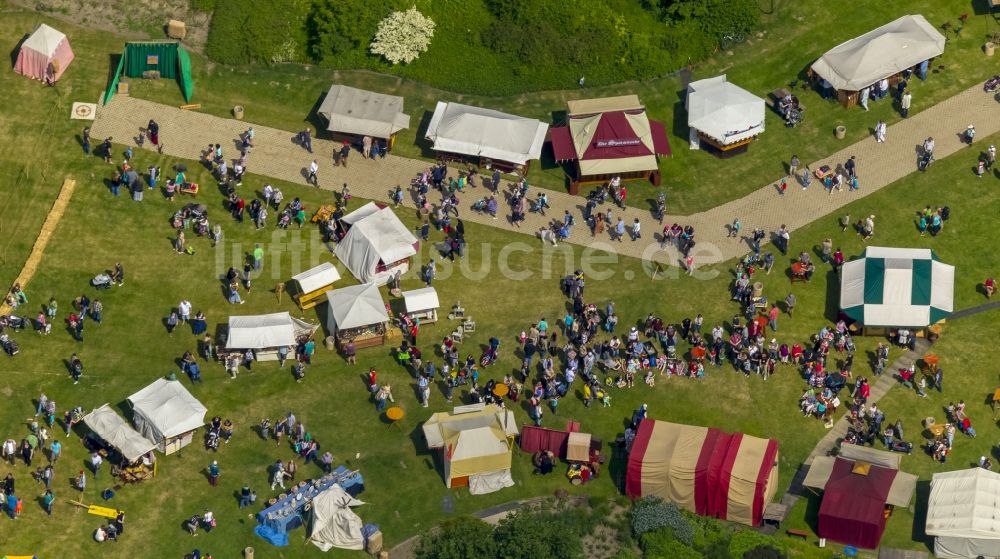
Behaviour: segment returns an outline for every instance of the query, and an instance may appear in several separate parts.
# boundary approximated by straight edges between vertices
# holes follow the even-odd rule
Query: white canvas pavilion
[[[409,259],[417,253],[418,241],[410,231],[388,207],[380,208],[375,203],[369,203],[343,218],[350,228],[334,250],[335,255],[361,283],[373,283],[383,286],[396,272],[405,273],[409,268]]]
[[[327,326],[330,332],[364,327],[389,322],[389,317],[378,287],[372,284],[361,284],[327,292],[328,307]]]
[[[990,559],[1000,558],[1000,474],[976,467],[933,474],[927,508],[925,533],[935,537],[934,556],[945,559],[972,558],[980,556]]]
[[[228,324],[228,337],[226,343],[226,349],[244,350],[254,349],[257,360],[272,360],[277,358],[277,350],[281,347],[287,347],[296,345],[298,337],[313,333],[319,326],[291,317],[288,311],[263,315],[230,316]]]
[[[156,443],[158,449],[166,454],[171,454],[191,443],[194,431],[204,425],[204,418],[207,408],[199,401],[178,381],[160,378],[128,398],[133,410],[133,422],[142,436]]]
[[[128,463],[134,463],[147,453],[157,447],[156,443],[144,437],[130,425],[106,403],[100,407],[95,409],[83,418],[83,422],[96,434],[119,452]]]
[[[321,104],[317,112],[328,120],[328,131],[387,139],[400,130],[409,128],[410,116],[403,113],[403,97],[377,93],[342,85],[333,85]]]
[[[549,125],[537,120],[488,109],[447,102],[438,102],[426,132],[426,139],[433,141],[434,150],[507,162],[517,165],[524,165],[529,161],[539,158]]]
[[[327,287],[340,280],[342,276],[332,262],[323,262],[317,266],[294,276],[291,278],[297,283],[300,293],[305,294]]]
[[[955,267],[940,262],[934,252],[929,249],[873,247],[867,247],[863,257],[843,264],[841,275],[840,307],[844,313],[865,326],[922,328],[946,318],[953,311]]]
[[[437,310],[440,306],[439,298],[435,288],[431,287],[426,287],[419,289],[401,292],[402,297],[404,301],[405,311],[411,317],[418,318],[422,321],[437,321]]]
[[[837,90],[858,91],[876,82],[942,54],[945,46],[946,38],[921,15],[906,15],[867,33],[838,45],[821,56],[812,66],[813,71],[828,82]]]
[[[765,100],[727,81],[726,74],[693,82],[688,85],[686,101],[689,127],[698,131],[721,145],[728,145],[752,138],[764,132],[765,126]]]
[[[363,522],[350,508],[366,504],[350,496],[340,485],[334,484],[319,494],[312,500],[310,533],[307,539],[324,552],[334,548],[357,550],[364,549],[364,537],[362,533]]]
[[[514,485],[510,472],[512,447],[509,439],[519,433],[511,410],[501,410],[495,406],[479,404],[455,408],[452,412],[435,413],[425,422],[422,429],[429,448],[443,451],[444,477],[447,487],[451,488],[456,481],[468,485],[471,494],[482,494],[489,493]]]

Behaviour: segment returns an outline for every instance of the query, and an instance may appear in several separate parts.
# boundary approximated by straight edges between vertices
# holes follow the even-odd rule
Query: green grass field
[[[197,343],[184,327],[168,337],[161,321],[183,297],[208,314],[210,329],[233,315],[295,310],[287,297],[279,304],[270,289],[314,261],[332,259],[314,239],[314,226],[278,234],[233,223],[221,208],[222,195],[207,188],[199,199],[224,226],[226,245],[212,250],[205,239],[188,239],[198,252],[191,257],[171,253],[169,217],[177,206],[150,192],[142,204],[111,196],[103,183],[112,170],[97,157],[84,157],[75,138],[83,123],[67,120],[71,101],[96,99],[106,80],[108,57],[123,39],[59,24],[71,37],[78,56],[57,88],[46,88],[8,72],[0,73],[0,89],[8,93],[0,127],[0,169],[13,179],[1,187],[2,282],[14,279],[65,176],[77,178],[77,192],[28,289],[32,316],[51,295],[58,298],[63,318],[71,300],[83,291],[94,297],[87,280],[119,260],[126,266],[127,286],[95,294],[105,302],[105,324],[88,324],[80,345],[58,324],[49,338],[20,332],[21,355],[3,360],[5,405],[0,410],[5,437],[22,438],[39,391],[57,400],[60,412],[80,404],[89,410],[107,402],[121,409],[128,395],[177,368],[175,360]],[[338,462],[361,470],[366,480],[362,519],[380,524],[390,545],[423,532],[444,518],[443,498],[455,497],[455,514],[469,513],[511,500],[563,490],[605,498],[619,494],[612,480],[623,465],[614,461],[601,479],[583,488],[571,488],[560,473],[545,479],[531,475],[528,457],[515,452],[515,488],[480,497],[445,489],[435,458],[422,447],[419,424],[432,412],[448,409],[440,391],[434,390],[429,410],[417,406],[412,377],[393,362],[387,347],[362,351],[356,368],[321,348],[302,385],[274,364],[262,364],[231,382],[217,364],[203,367],[204,383],[191,388],[213,414],[232,419],[238,427],[233,443],[211,455],[199,441],[178,454],[160,458],[158,479],[122,489],[110,504],[128,511],[128,526],[115,554],[178,557],[196,547],[227,557],[252,544],[260,557],[358,556],[348,553],[323,554],[303,542],[304,530],[292,532],[290,548],[274,549],[251,533],[255,522],[237,509],[234,494],[245,481],[268,497],[266,465],[293,456],[289,449],[261,441],[250,429],[263,417],[294,411]],[[585,299],[600,305],[613,298],[625,327],[653,312],[674,323],[703,312],[706,326],[728,320],[736,310],[726,295],[732,272],[722,264],[700,278],[662,276],[654,282],[642,262],[565,246],[543,249],[529,238],[468,224],[469,255],[458,270],[443,262],[436,283],[445,309],[459,299],[479,326],[463,349],[477,357],[490,335],[503,339],[501,363],[486,371],[497,379],[516,365],[514,336],[543,315],[553,322],[565,314],[567,301],[558,293],[557,278],[585,263],[593,268]],[[789,367],[766,382],[712,367],[703,382],[675,379],[613,392],[613,406],[586,410],[575,396],[562,401],[557,415],[546,414],[544,426],[560,427],[571,417],[605,441],[613,440],[634,408],[648,402],[652,417],[777,438],[781,441],[781,491],[825,430],[818,421],[801,418],[795,405],[803,384]],[[991,179],[972,179],[969,157],[957,155],[849,206],[852,215],[879,213],[878,244],[933,247],[944,261],[957,265],[956,306],[962,309],[985,302],[974,288],[990,270],[992,220],[1000,200]],[[965,399],[981,433],[976,440],[959,440],[953,458],[943,467],[916,451],[903,465],[926,481],[934,471],[965,467],[990,448],[993,436],[986,399],[999,382],[990,368],[990,313],[950,323],[936,351],[946,371],[946,394],[922,400],[897,388],[881,407],[902,418],[915,443],[920,418],[941,413],[948,400]],[[296,129],[332,77],[311,69],[286,67],[248,72],[205,66],[197,59],[196,98],[210,112],[222,113],[235,104],[246,104],[250,121]],[[65,448],[54,487],[58,498],[55,516],[47,519],[33,499],[42,492],[23,465],[0,465],[0,477],[13,470],[26,505],[21,520],[8,524],[0,539],[0,553],[72,557],[96,551],[89,537],[98,521],[65,502],[76,497],[68,482],[86,460],[77,434],[65,439]],[[692,177],[691,188],[675,190],[674,201],[689,209],[708,207],[740,193],[740,185],[722,184],[736,169],[686,150],[676,141],[675,166]],[[793,286],[800,302],[794,320],[781,319],[778,340],[802,341],[835,316],[837,289],[830,274],[818,274],[812,284]],[[245,305],[235,309],[222,298],[218,276],[255,243],[264,242],[270,256]],[[772,129],[748,156],[732,161],[754,186],[771,175],[764,163],[777,164],[793,144],[805,160],[801,130]],[[387,426],[368,401],[362,373],[375,365],[408,413],[399,430]],[[790,253],[809,249],[831,235],[848,256],[863,249],[854,233],[841,234],[832,215],[796,232]],[[890,523],[885,543],[904,548],[923,547],[920,500],[913,514],[899,510]],[[912,223],[912,212],[926,205],[950,205],[953,217],[942,236],[919,238]],[[0,18],[0,37],[9,52],[40,16],[15,10]],[[534,114],[560,109],[555,93],[489,103]],[[219,529],[192,539],[181,529],[182,520],[207,508],[217,513]],[[942,99],[978,80],[965,71],[967,82],[932,80],[920,85],[923,100]],[[173,82],[144,82],[134,94],[176,104],[180,98]],[[790,289],[782,261],[776,272],[762,279],[769,298],[783,298]],[[821,104],[810,100],[810,123],[842,115],[860,119],[861,113]],[[281,183],[287,197],[300,195],[310,209],[330,199],[328,193]],[[80,385],[71,385],[63,360],[77,351],[88,369]],[[970,35],[949,44],[970,64],[978,38]],[[815,509],[803,500],[791,517],[792,526],[814,523]],[[106,466],[101,480],[91,479],[83,499],[94,503],[109,483]],[[422,330],[424,352],[452,326],[445,322]],[[870,27],[878,7],[840,32],[845,39]],[[216,458],[223,469],[219,488],[209,488],[203,471]],[[761,53],[760,88],[770,83],[763,77],[785,58]],[[178,162],[139,150],[136,168]],[[818,156],[836,145],[818,132],[812,148]],[[636,90],[649,103],[655,83],[618,88]],[[202,185],[211,181],[194,162],[186,162]],[[260,189],[264,179],[250,176],[241,191]],[[750,62],[753,48],[748,45],[730,59]],[[352,83],[366,86],[384,78],[351,76]],[[877,339],[859,340],[859,351],[870,351]],[[809,2],[818,15],[846,21],[847,15],[826,14]],[[312,464],[299,470],[302,478],[319,472]],[[322,322],[322,312],[308,311],[305,318]],[[667,117],[676,98],[658,108]],[[411,276],[403,288],[421,285]]]

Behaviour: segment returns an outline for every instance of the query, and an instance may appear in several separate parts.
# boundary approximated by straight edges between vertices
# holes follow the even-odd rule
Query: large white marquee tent
[[[161,378],[127,398],[133,409],[133,422],[142,436],[156,443],[158,449],[166,454],[170,454],[191,443],[194,431],[204,425],[204,416],[208,409],[199,401],[178,381]]]
[[[548,128],[547,124],[537,120],[483,108],[448,102],[438,102],[426,132],[426,138],[434,142],[433,149],[437,151],[473,156],[523,165],[529,161],[539,158]]]
[[[935,536],[934,556],[943,559],[961,559],[981,556],[992,559],[1000,557],[1000,474],[979,467],[933,474],[928,503],[925,530],[926,534]]]

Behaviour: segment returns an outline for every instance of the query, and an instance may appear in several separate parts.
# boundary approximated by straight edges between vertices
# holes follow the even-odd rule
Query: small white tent
[[[313,499],[311,505],[312,520],[308,539],[322,551],[327,551],[333,548],[356,550],[364,550],[364,537],[362,533],[363,522],[358,515],[352,511],[350,507],[360,506],[365,503],[352,497],[339,485],[334,484]]]
[[[411,117],[403,113],[403,97],[377,93],[342,85],[333,85],[322,102],[317,112],[328,120],[328,131],[361,136],[369,136],[388,140],[398,131],[409,127]]]
[[[935,536],[934,556],[944,559],[972,558],[980,556],[993,559],[1000,557],[1000,475],[979,467],[933,474],[928,502],[925,531],[927,535]]]
[[[323,262],[317,266],[294,276],[292,278],[296,283],[300,293],[307,294],[329,286],[341,279],[339,272],[332,262]]]
[[[417,318],[424,322],[434,322],[438,320],[437,310],[440,306],[439,297],[434,287],[426,287],[418,289],[402,292],[406,314],[413,318]]]
[[[448,488],[468,485],[471,494],[489,493],[515,485],[510,474],[512,447],[510,441],[518,433],[512,412],[490,405],[457,407],[453,411],[433,414],[423,425],[423,432],[429,448],[441,448],[443,455],[445,483]]]
[[[228,336],[226,342],[226,349],[235,350],[253,349],[257,360],[272,360],[277,358],[277,350],[281,347],[295,346],[299,337],[310,335],[319,327],[305,321],[291,317],[288,311],[263,315],[230,316],[228,326]]]
[[[346,234],[336,247],[334,253],[360,282],[384,285],[398,271],[404,274],[409,268],[409,259],[418,252],[419,243],[410,231],[388,207],[380,208],[372,202],[350,214],[343,219],[351,224]],[[365,217],[358,219],[354,214],[359,212]]]
[[[14,67],[15,72],[24,76],[50,83],[57,82],[74,58],[74,54],[67,38],[63,33],[42,22],[35,30],[21,45]]]
[[[688,125],[708,138],[717,145],[724,146],[746,141],[764,132],[765,124],[765,100],[727,81],[726,74],[693,82],[688,85],[687,98]]]
[[[426,138],[432,141],[434,150],[444,152],[477,157],[506,162],[516,165],[524,165],[529,161],[539,158],[548,128],[547,124],[537,120],[483,108],[448,102],[438,102],[427,129]]]
[[[370,284],[363,284],[347,287],[327,293],[328,305],[328,329],[332,331],[360,328],[376,324],[381,324],[389,321],[389,317],[377,286]]]
[[[143,455],[157,447],[156,443],[144,437],[132,427],[107,404],[105,404],[83,417],[83,422],[97,435],[111,446],[117,450],[128,463],[133,463],[140,459]]]
[[[159,451],[170,454],[189,444],[193,438],[193,432],[204,425],[204,418],[207,408],[190,394],[186,388],[178,381],[171,381],[161,378],[128,398],[133,410],[133,422],[141,435],[156,443]]]

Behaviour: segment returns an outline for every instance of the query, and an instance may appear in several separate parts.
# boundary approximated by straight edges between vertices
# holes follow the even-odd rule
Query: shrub
[[[304,16],[307,7],[307,0],[216,0],[216,9],[214,13],[206,47],[206,54],[215,61],[227,64],[240,65],[252,63],[271,63],[301,60],[304,44]]]
[[[371,52],[382,56],[392,64],[409,63],[416,59],[419,55],[427,50],[433,37],[435,25],[434,21],[420,13],[415,6],[403,12],[394,12],[380,22],[374,38],[370,46]]]
[[[357,54],[363,54],[364,50],[378,26],[378,22],[387,16],[393,9],[398,7],[398,2],[390,1],[372,2],[368,0],[315,0],[306,22],[310,55],[317,63],[330,64],[334,62],[335,57],[357,58]]]
[[[466,559],[472,557],[497,557],[497,547],[493,539],[493,529],[489,524],[473,518],[464,517],[447,521],[440,526],[434,533],[422,536],[415,551],[415,559]]]
[[[576,559],[584,556],[580,537],[587,524],[580,521],[582,517],[565,512],[532,512],[523,510],[514,513],[503,519],[495,530],[494,537],[500,556],[506,559]]]
[[[638,538],[647,533],[665,528],[669,528],[673,537],[686,545],[692,544],[695,536],[694,528],[678,507],[673,503],[663,501],[660,497],[648,496],[636,502],[632,512],[632,530]]]
[[[778,540],[755,531],[749,530],[741,530],[732,536],[729,547],[730,556],[734,558],[743,558],[752,550],[763,547],[782,547]]]
[[[780,550],[770,545],[764,545],[752,549],[743,555],[742,559],[787,559],[787,554]]]
[[[755,0],[662,0],[664,18],[673,24],[684,23],[694,25],[711,37],[717,40],[728,34],[740,33],[745,35],[760,25],[760,10]]]
[[[647,559],[702,559],[703,555],[697,551],[672,537],[669,530],[666,529],[655,532],[646,534],[643,538],[644,557]]]

